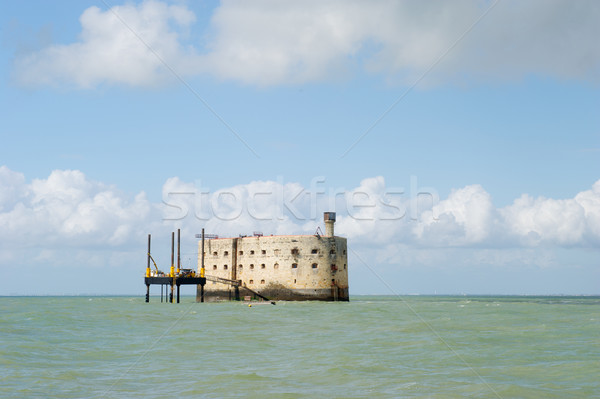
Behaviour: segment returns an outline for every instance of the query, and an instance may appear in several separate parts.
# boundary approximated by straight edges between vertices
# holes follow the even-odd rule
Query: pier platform
[[[162,300],[162,286],[171,286],[171,291],[168,302],[173,302],[174,289],[176,286],[176,302],[180,303],[180,285],[199,285],[203,287],[206,283],[206,277],[174,276],[175,277],[166,276],[161,276],[159,277],[145,277],[144,281],[147,288],[146,293],[146,302],[149,302],[150,292],[150,285],[161,285],[161,302]]]

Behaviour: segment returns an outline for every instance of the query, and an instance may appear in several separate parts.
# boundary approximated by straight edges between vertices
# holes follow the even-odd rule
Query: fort
[[[273,300],[304,300],[349,301],[347,249],[347,238],[334,236],[334,227],[336,216],[334,212],[324,212],[324,219],[326,227],[325,234],[305,235],[265,236],[259,234],[249,237],[207,239],[203,252],[199,242],[199,251],[198,268],[201,273],[203,253],[205,272],[208,280],[204,289],[204,296],[207,301],[234,300],[247,296],[252,297],[252,292],[245,292],[245,287]],[[209,277],[209,276],[232,281],[239,281],[240,285],[232,285]]]
[[[161,303],[165,287],[165,301],[173,302],[175,289],[178,304],[180,302],[180,285],[197,285],[196,301],[200,302],[251,299],[278,300],[304,300],[349,301],[347,238],[335,236],[334,231],[336,216],[334,212],[324,212],[325,234],[319,234],[319,228],[314,235],[300,235],[266,236],[256,233],[252,236],[241,236],[233,238],[219,238],[215,236],[205,236],[203,228],[198,245],[198,271],[181,268],[180,249],[180,230],[177,231],[177,258],[175,262],[175,232],[171,236],[171,264],[169,273],[159,270],[151,254],[151,235],[148,235],[148,257],[145,277],[146,293],[146,302],[150,302],[150,285],[161,285]],[[166,295],[170,285],[170,295]],[[153,263],[155,271],[150,267]]]

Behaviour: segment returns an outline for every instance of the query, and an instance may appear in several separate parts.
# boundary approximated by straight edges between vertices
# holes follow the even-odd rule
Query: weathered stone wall
[[[205,241],[205,267],[207,275],[236,280],[240,280],[250,288],[273,299],[290,299],[348,300],[347,240],[341,237],[303,236],[272,236],[214,239]],[[225,284],[208,281],[205,287],[205,296],[226,299],[233,297],[233,288]],[[248,295],[246,290],[240,289],[240,295]],[[201,260],[199,255],[199,269]]]

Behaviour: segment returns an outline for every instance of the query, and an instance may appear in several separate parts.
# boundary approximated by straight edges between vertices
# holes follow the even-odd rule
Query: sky
[[[337,211],[336,234],[348,238],[350,294],[600,294],[600,29],[600,3],[593,1],[517,0],[444,2],[327,0],[295,2],[265,1],[51,1],[0,2],[0,295],[144,295],[147,234],[153,234],[153,256],[164,271],[170,267],[170,232],[181,229],[183,266],[196,267],[197,235],[201,230],[224,237],[245,234],[312,234],[323,225],[323,211]]]

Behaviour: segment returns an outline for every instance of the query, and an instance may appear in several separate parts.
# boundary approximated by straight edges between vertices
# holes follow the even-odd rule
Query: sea
[[[180,304],[162,302],[154,295],[147,304],[142,297],[94,297],[0,297],[0,398],[424,398],[600,398],[600,297],[534,296],[353,296],[348,303],[305,302],[249,303],[238,302],[196,303],[193,297],[183,297]]]

